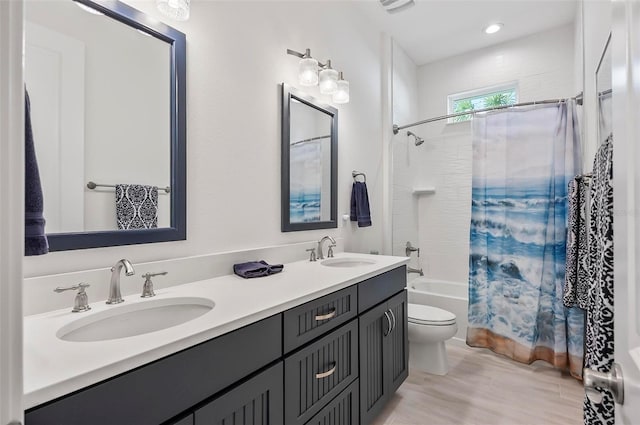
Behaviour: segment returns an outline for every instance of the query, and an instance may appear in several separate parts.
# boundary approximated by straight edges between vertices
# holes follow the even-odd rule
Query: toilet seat
[[[451,325],[456,323],[456,316],[450,312],[436,307],[409,303],[408,306],[408,322],[421,325],[440,326],[444,326]]]

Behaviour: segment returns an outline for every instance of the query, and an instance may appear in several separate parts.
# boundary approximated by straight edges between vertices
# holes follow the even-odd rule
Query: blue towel
[[[25,88],[25,255],[29,256],[46,254],[49,250],[48,241],[45,232],[45,220],[43,214],[43,195],[37,162],[30,115],[30,102],[28,94]]]
[[[351,200],[350,217],[350,221],[357,221],[359,227],[368,227],[372,225],[368,194],[366,183],[362,182],[354,182],[352,188]]]
[[[281,272],[284,267],[282,264],[274,265],[270,265],[262,259],[261,261],[241,263],[233,265],[234,272],[235,274],[244,278],[252,278],[265,276]]]

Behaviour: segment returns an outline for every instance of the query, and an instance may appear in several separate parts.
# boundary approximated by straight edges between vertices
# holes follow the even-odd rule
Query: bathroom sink
[[[348,268],[353,267],[357,267],[375,264],[375,261],[359,258],[351,258],[347,257],[345,258],[341,258],[329,259],[321,262],[322,265],[330,267]]]
[[[182,324],[205,314],[214,308],[215,303],[207,298],[190,297],[148,300],[136,303],[125,303],[94,314],[88,313],[86,317],[80,317],[76,320],[60,328],[56,334],[59,339],[75,342],[90,342],[110,340],[140,335],[165,329]]]

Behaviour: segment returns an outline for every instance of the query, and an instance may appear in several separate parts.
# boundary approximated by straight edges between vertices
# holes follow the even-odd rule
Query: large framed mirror
[[[31,103],[31,118],[44,198],[44,213],[50,250],[55,251],[180,240],[186,239],[186,38],[184,34],[119,1],[62,0],[56,1],[27,0],[25,10],[25,80]]]
[[[281,228],[283,232],[331,228],[337,228],[337,171],[338,113],[337,109],[319,102],[315,99],[283,83],[282,88],[282,162],[281,170],[282,184]]]

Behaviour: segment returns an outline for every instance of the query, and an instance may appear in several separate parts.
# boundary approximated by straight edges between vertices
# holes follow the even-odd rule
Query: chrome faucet
[[[128,276],[132,276],[135,272],[132,265],[129,261],[125,259],[120,259],[111,269],[111,276],[108,301],[107,299],[106,304],[116,304],[120,303],[124,301],[121,295],[120,284],[120,277],[121,271],[124,266],[125,270],[125,274]]]
[[[320,260],[324,259],[323,248],[323,243],[327,240],[329,240],[333,245],[337,244],[334,238],[330,236],[325,236],[318,242],[317,253],[318,257],[316,257]]]

